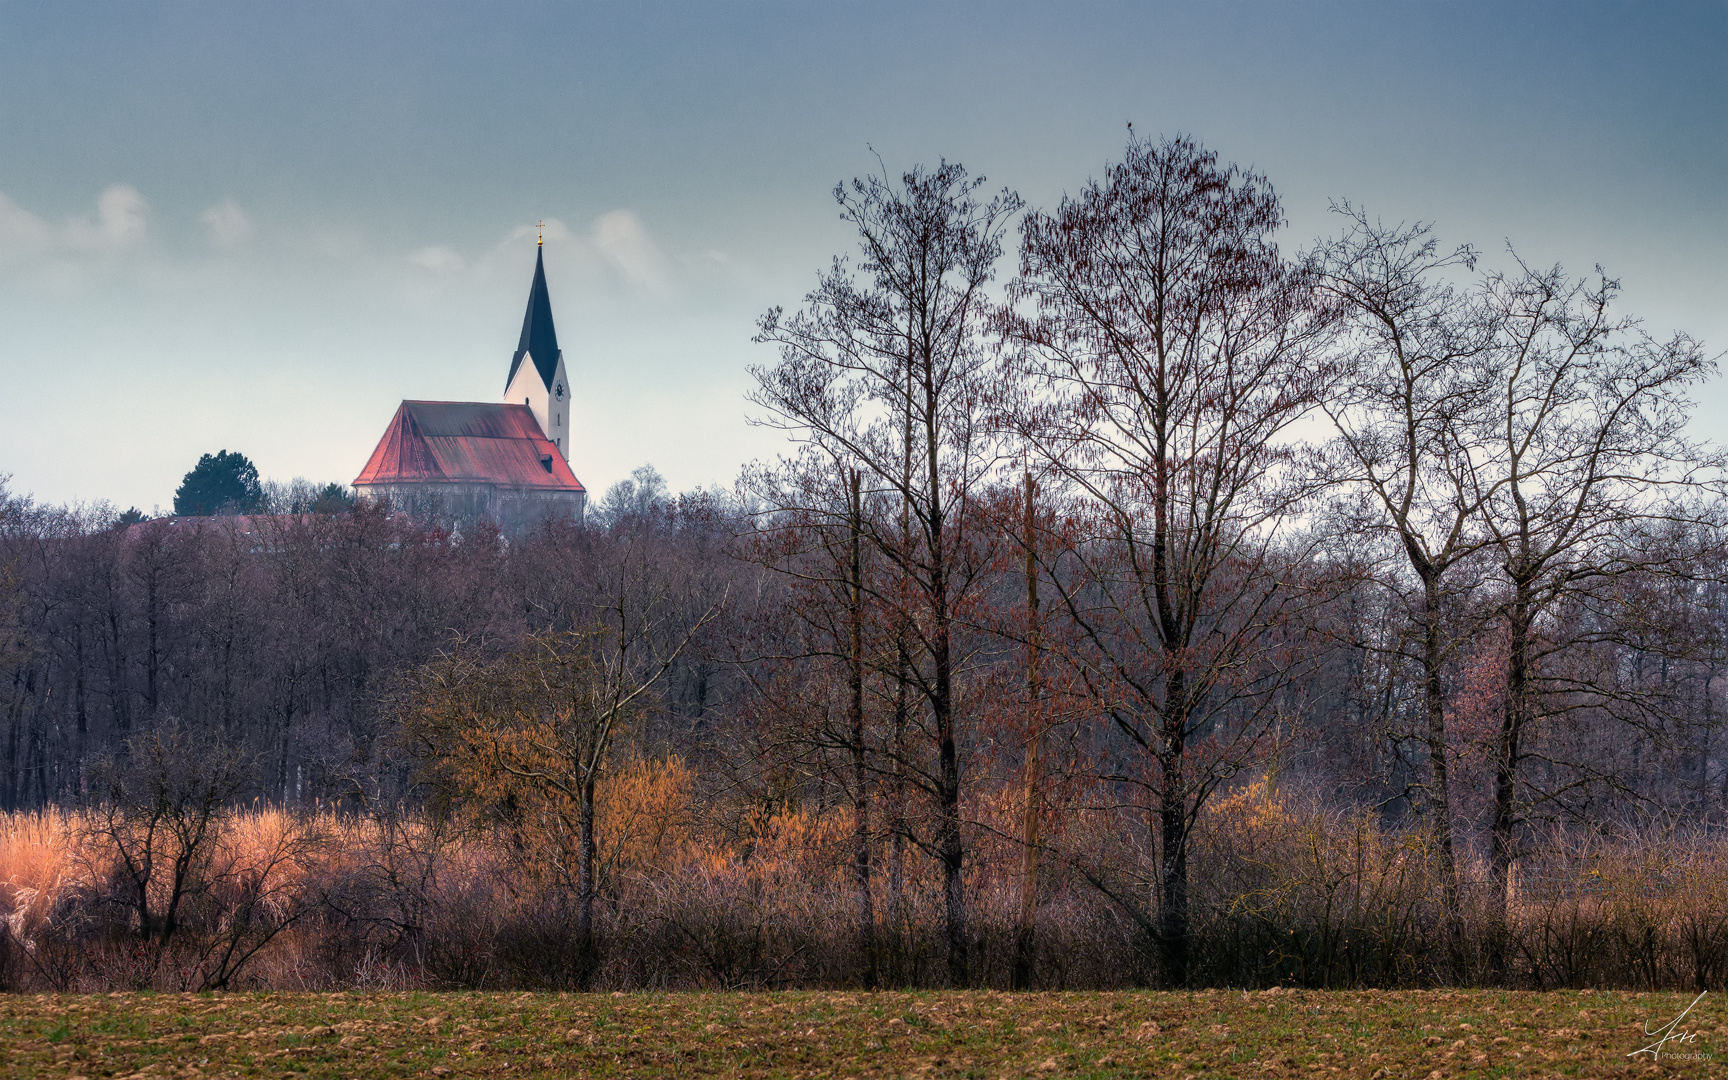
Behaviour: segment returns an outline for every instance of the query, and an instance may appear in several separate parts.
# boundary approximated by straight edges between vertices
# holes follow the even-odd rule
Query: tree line
[[[772,309],[756,329],[776,358],[754,369],[756,421],[785,430],[792,450],[746,469],[734,491],[671,496],[650,468],[613,490],[588,525],[554,521],[509,537],[484,521],[437,528],[371,503],[270,517],[139,522],[7,496],[0,514],[6,685],[0,801],[8,810],[103,801],[104,778],[148,765],[138,739],[191,732],[246,763],[247,792],[284,807],[395,814],[405,806],[514,838],[568,902],[578,984],[599,970],[608,883],[605,787],[633,763],[678,761],[694,777],[703,826],[749,850],[771,815],[797,808],[844,823],[845,888],[832,898],[862,985],[902,978],[907,913],[932,920],[930,979],[968,986],[1004,965],[1013,986],[1037,983],[1044,912],[1082,895],[1143,950],[1145,978],[1174,986],[1220,977],[1218,912],[1273,897],[1277,881],[1224,889],[1217,822],[1267,813],[1264,794],[1412,837],[1434,894],[1428,978],[1508,981],[1531,969],[1515,923],[1564,862],[1558,837],[1679,822],[1714,829],[1728,796],[1715,695],[1722,654],[1722,453],[1691,435],[1689,393],[1716,371],[1703,345],[1682,334],[1660,339],[1617,308],[1618,282],[1441,244],[1429,224],[1386,224],[1355,204],[1335,204],[1337,233],[1292,253],[1277,245],[1285,214],[1270,182],[1187,139],[1131,137],[1120,161],[1045,211],[949,162],[836,186],[836,207],[858,236],[795,310]],[[1007,928],[977,923],[984,879],[1009,881],[1016,896]],[[1001,265],[1017,229],[1018,268]]]

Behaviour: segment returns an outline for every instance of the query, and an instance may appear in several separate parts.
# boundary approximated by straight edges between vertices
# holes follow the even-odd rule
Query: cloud
[[[556,249],[561,267],[585,276],[593,286],[618,285],[635,292],[664,293],[674,288],[675,266],[661,251],[643,221],[633,210],[619,208],[599,215],[580,233],[558,218],[546,218],[542,224],[519,225],[511,229],[496,246],[476,258],[472,270],[487,276],[497,267],[510,266],[513,274],[524,251],[541,234],[548,249]],[[435,250],[430,248],[417,252],[412,261],[424,266],[421,257]]]
[[[580,243],[573,233],[561,219],[551,218],[538,225],[525,225],[514,228],[496,250],[501,251],[514,247],[514,241],[541,236],[555,243]]]
[[[131,243],[142,238],[146,227],[145,218],[147,206],[141,194],[130,185],[116,184],[104,190],[97,198],[99,227],[102,235],[117,246]]]
[[[231,197],[204,210],[199,219],[206,227],[211,245],[221,249],[231,249],[239,246],[249,239],[255,230],[250,218]]]
[[[95,219],[77,218],[68,223],[67,235],[74,247],[86,250],[113,251],[129,247],[142,239],[146,231],[148,206],[142,195],[129,184],[114,184],[103,190],[97,197]]]
[[[26,210],[4,194],[0,194],[0,262],[40,253],[53,245],[52,229],[44,220]]]
[[[465,268],[466,262],[458,253],[447,247],[434,245],[421,248],[410,255],[408,261],[433,273],[446,274],[459,272]]]
[[[141,194],[129,184],[114,184],[101,191],[95,201],[94,213],[72,217],[57,225],[0,194],[0,265],[28,267],[63,285],[77,277],[81,267],[107,262],[109,257],[138,248],[148,229],[149,206]]]
[[[599,216],[593,224],[593,245],[609,263],[631,283],[655,290],[664,289],[668,283],[665,260],[638,216],[630,210],[618,209]]]

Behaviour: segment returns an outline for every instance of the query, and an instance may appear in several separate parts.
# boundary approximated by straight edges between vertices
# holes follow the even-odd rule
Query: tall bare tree
[[[1190,963],[1189,834],[1199,810],[1215,787],[1250,759],[1268,723],[1289,657],[1278,649],[1294,593],[1279,586],[1285,520],[1300,496],[1284,479],[1293,454],[1288,427],[1312,407],[1324,373],[1313,347],[1321,321],[1311,311],[1312,283],[1282,259],[1271,238],[1283,215],[1266,179],[1218,162],[1216,155],[1184,136],[1157,142],[1131,136],[1124,159],[1049,214],[1031,213],[1022,221],[1021,275],[1010,288],[1018,309],[1003,316],[1005,334],[1021,346],[1005,421],[1031,458],[1069,489],[1086,534],[1052,555],[1047,580],[1086,644],[1073,658],[1136,758],[1116,779],[1148,793],[1147,822],[1159,859],[1151,890],[1157,917],[1142,923],[1159,942],[1165,980],[1187,982]]]
[[[1478,514],[1495,490],[1494,482],[1477,474],[1484,460],[1482,415],[1496,387],[1483,314],[1468,291],[1459,291],[1443,280],[1447,271],[1475,266],[1476,253],[1467,246],[1442,253],[1427,224],[1386,226],[1349,204],[1333,208],[1349,222],[1341,236],[1321,243],[1312,254],[1320,289],[1337,303],[1342,317],[1336,325],[1340,378],[1319,401],[1338,433],[1317,461],[1320,476],[1343,489],[1338,523],[1350,535],[1389,535],[1415,582],[1395,568],[1380,577],[1407,609],[1411,632],[1394,647],[1420,669],[1427,757],[1426,810],[1438,855],[1447,928],[1455,965],[1461,959],[1462,909],[1456,857],[1447,729],[1447,667],[1463,634],[1448,621],[1448,610],[1457,610],[1455,574],[1488,543]]]
[[[761,422],[787,430],[821,461],[856,463],[869,490],[898,496],[911,529],[908,536],[871,514],[859,522],[866,539],[906,585],[905,651],[910,654],[902,672],[922,700],[935,762],[918,769],[936,805],[935,836],[921,840],[943,866],[946,944],[950,980],[960,986],[969,981],[961,810],[961,722],[955,698],[955,621],[983,567],[970,553],[966,507],[994,464],[982,416],[993,355],[982,333],[989,308],[985,291],[998,259],[1006,220],[1022,203],[1006,189],[987,200],[979,195],[985,178],[971,178],[961,165],[944,162],[934,169],[914,167],[894,182],[884,174],[837,185],[834,192],[843,219],[858,230],[859,263],[838,257],[806,299],[805,309],[789,316],[777,307],[761,317],[756,341],[779,346],[779,364],[752,369],[759,385],[750,398],[767,412]],[[762,479],[761,492],[771,509],[845,513],[842,501],[806,508],[797,484],[782,482],[798,469],[791,463]],[[897,599],[893,588],[872,599],[891,604]]]
[[[1486,277],[1482,301],[1494,333],[1491,356],[1497,385],[1489,431],[1493,452],[1486,465],[1481,520],[1490,534],[1506,591],[1499,612],[1506,630],[1504,699],[1495,753],[1490,867],[1499,921],[1506,918],[1522,802],[1551,797],[1553,792],[1525,791],[1523,768],[1535,752],[1528,741],[1537,722],[1569,706],[1564,699],[1586,689],[1548,664],[1565,651],[1569,628],[1553,620],[1557,609],[1566,599],[1611,588],[1618,577],[1688,556],[1684,550],[1655,542],[1675,524],[1710,526],[1715,506],[1700,504],[1699,495],[1720,491],[1723,455],[1688,437],[1689,389],[1714,372],[1715,364],[1697,341],[1681,333],[1661,342],[1612,309],[1619,283],[1601,276],[1594,281],[1570,278],[1558,267],[1540,271],[1517,259],[1515,270]],[[1492,936],[1494,968],[1503,969],[1504,931]]]

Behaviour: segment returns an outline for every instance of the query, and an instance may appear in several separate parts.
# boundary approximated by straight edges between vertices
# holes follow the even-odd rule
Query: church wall
[[[550,426],[543,424],[543,431],[554,443],[567,462],[571,460],[570,441],[570,419],[573,391],[567,376],[561,353],[555,370],[553,394],[548,398],[548,409],[551,419]],[[564,391],[561,398],[556,392],[560,386]]]
[[[510,488],[481,483],[399,483],[356,485],[356,493],[362,497],[388,500],[394,509],[418,519],[446,526],[458,526],[484,519],[496,523],[507,533],[522,533],[549,517],[568,517],[581,524],[585,511],[586,493],[579,491],[552,491],[530,488]]]
[[[502,400],[508,404],[528,404],[546,437],[552,441],[566,461],[570,461],[570,412],[571,400],[570,385],[561,356],[558,362],[554,377],[554,387],[563,386],[566,392],[561,399],[550,393],[540,377],[531,357],[524,357]]]
[[[549,400],[548,392],[531,357],[524,356],[514,377],[504,395],[503,400],[505,404],[528,404],[543,433],[550,437],[548,408]]]
[[[553,391],[546,401],[546,410],[551,419],[550,425],[541,422],[541,427],[566,462],[570,460],[570,379],[563,371],[563,353],[558,355],[558,368],[551,379]],[[558,387],[563,387],[563,396],[558,395]]]

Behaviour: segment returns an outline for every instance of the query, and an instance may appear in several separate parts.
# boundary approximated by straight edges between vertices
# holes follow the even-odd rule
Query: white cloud
[[[563,273],[577,273],[584,289],[609,286],[639,293],[662,294],[674,288],[677,266],[663,254],[640,217],[632,210],[619,208],[595,217],[586,229],[576,231],[557,217],[514,227],[492,248],[475,259],[471,268],[479,276],[490,277],[496,270],[508,267],[511,274],[520,273],[520,260],[538,236],[543,236],[548,251],[556,250],[555,259]],[[413,258],[415,262],[432,249],[423,249]]]
[[[421,248],[409,256],[409,262],[434,273],[446,274],[459,272],[465,268],[466,263],[462,256],[448,247],[435,245]]]
[[[543,236],[555,243],[579,243],[574,234],[561,219],[551,218],[540,224],[525,225],[514,228],[496,250],[502,251],[513,247],[515,241],[531,237]]]
[[[51,227],[43,220],[25,209],[0,192],[0,261],[36,254],[50,247],[53,242]]]
[[[74,247],[87,250],[118,250],[129,246],[142,239],[145,233],[148,204],[136,189],[126,184],[114,184],[103,190],[96,199],[96,219],[82,218],[73,219],[68,226],[68,237]]]
[[[620,209],[603,214],[595,220],[593,227],[593,245],[629,282],[655,290],[663,289],[668,285],[665,260],[638,216],[630,210]]]
[[[27,267],[42,275],[39,280],[57,287],[71,287],[91,264],[106,262],[109,257],[137,248],[147,233],[149,206],[141,194],[129,184],[114,184],[100,192],[95,201],[94,213],[69,218],[60,224],[53,223],[0,193],[0,264]]]
[[[141,194],[129,185],[115,184],[104,190],[97,198],[98,217],[102,234],[117,245],[130,243],[143,237],[145,229],[145,217],[147,206]]]
[[[204,210],[199,219],[206,227],[211,245],[223,249],[231,249],[239,246],[249,239],[255,230],[250,218],[231,197]]]

